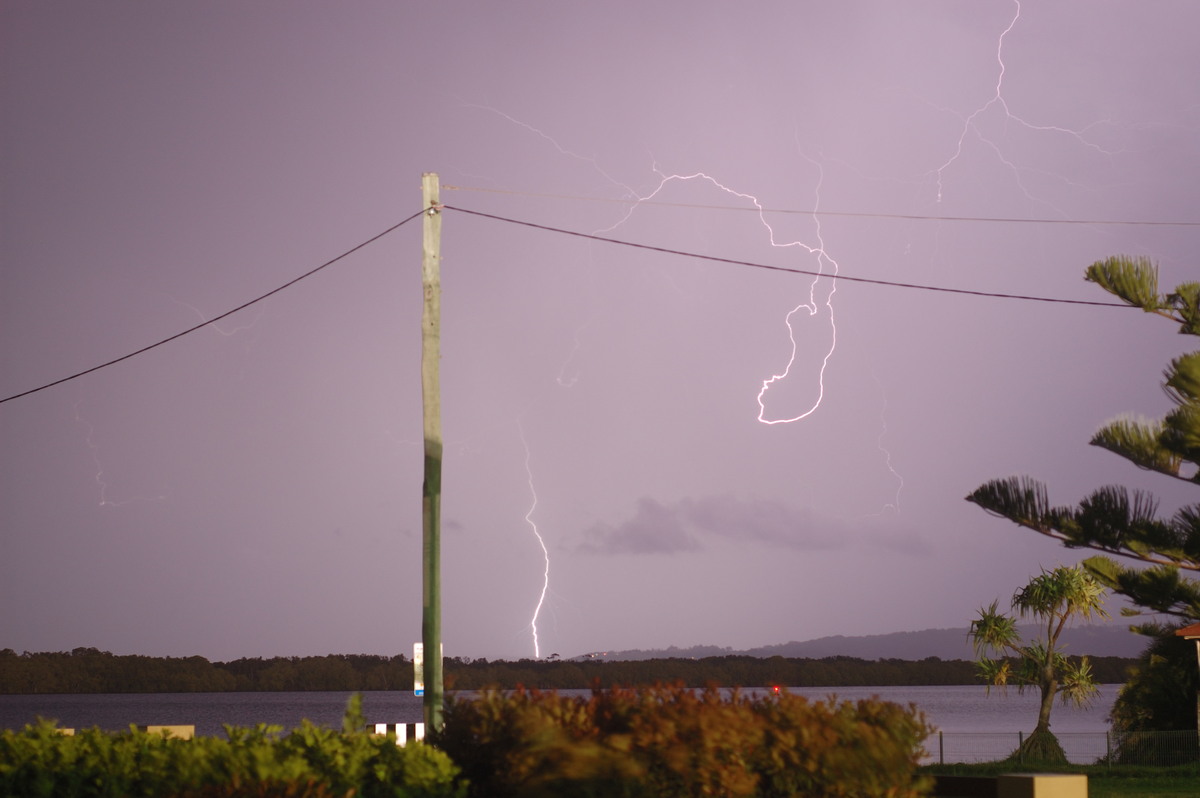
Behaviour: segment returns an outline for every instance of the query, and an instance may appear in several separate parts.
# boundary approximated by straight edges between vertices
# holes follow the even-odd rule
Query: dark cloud
[[[584,542],[580,548],[584,551],[607,554],[659,554],[698,550],[700,545],[693,535],[685,528],[684,521],[675,509],[666,507],[649,497],[643,497],[637,501],[637,507],[633,517],[615,527],[600,522],[584,532]]]
[[[930,549],[919,534],[898,524],[894,516],[870,516],[849,522],[824,516],[808,508],[795,506],[774,498],[741,498],[730,495],[685,498],[667,506],[650,497],[639,498],[633,517],[616,525],[600,523],[585,531],[581,551],[605,554],[657,554],[700,550],[703,537],[718,538],[811,551],[835,550],[855,545],[878,547],[905,554],[928,554]]]
[[[686,498],[678,504],[678,511],[687,523],[699,531],[718,536],[748,541],[756,541],[806,549],[831,549],[845,545],[848,530],[838,521],[822,517],[806,508],[796,507],[776,499],[743,499],[727,495],[694,499]]]

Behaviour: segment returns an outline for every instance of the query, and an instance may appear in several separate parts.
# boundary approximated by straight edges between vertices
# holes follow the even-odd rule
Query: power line
[[[653,200],[557,194],[482,187],[443,185],[441,189],[486,193],[493,193],[541,198],[614,203],[629,205],[650,205],[665,207],[814,216],[827,216],[888,219],[918,221],[972,222],[981,223],[1076,225],[1119,226],[1161,226],[1200,227],[1200,222],[1192,221],[1130,220],[1088,220],[1002,217],[978,217],[836,211],[813,209],[787,209],[691,203],[676,203]]]
[[[262,295],[246,302],[213,318],[122,356],[29,390],[0,399],[1,404],[47,389],[108,367],[142,354],[206,327],[272,296],[332,265],[396,230],[424,213],[423,209],[328,261]]]
[[[751,268],[883,286],[986,297],[1063,304],[1126,308],[1131,306],[1119,303],[990,292],[825,273],[702,254],[575,231],[444,204],[443,209],[549,232],[682,257]],[[328,261],[261,295],[210,319],[119,357],[31,389],[0,399],[1,404],[48,389],[135,357],[202,329],[268,298],[319,272],[396,230],[424,213],[424,208]],[[888,218],[937,219],[956,221],[1029,222],[1059,223],[1065,220],[972,219],[964,217],[926,217],[893,215]],[[1068,222],[1080,224],[1169,224],[1192,225],[1197,223],[1177,222]],[[677,205],[683,207],[741,210],[732,206]],[[889,216],[880,214],[837,214],[833,212],[819,212],[832,215]],[[442,186],[449,189],[487,191],[453,186]],[[776,211],[783,213],[805,213],[801,211]],[[495,190],[499,192],[517,194],[522,192]],[[601,199],[575,197],[572,199]]]
[[[1120,303],[1011,294],[910,283],[826,273],[817,271],[792,268],[702,254],[633,242],[534,223],[448,205],[444,205],[446,209],[526,227],[623,246],[725,264],[817,277],[826,277],[831,279],[893,287],[996,298],[1066,304],[1124,308],[1133,307]]]

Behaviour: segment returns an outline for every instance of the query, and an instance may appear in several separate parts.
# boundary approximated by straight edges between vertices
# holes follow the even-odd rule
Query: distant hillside
[[[968,630],[964,627],[854,637],[833,636],[741,650],[714,646],[672,647],[665,649],[597,652],[580,658],[615,660],[639,660],[676,657],[691,658],[731,655],[817,659],[834,656],[847,656],[870,660],[884,659],[919,660],[934,656],[944,660],[974,659],[974,655],[967,636]],[[1148,638],[1131,633],[1125,625],[1114,624],[1070,628],[1063,632],[1064,654],[1104,656],[1137,658],[1148,644]],[[1026,639],[1031,639],[1038,632],[1034,626],[1022,626],[1021,630]]]

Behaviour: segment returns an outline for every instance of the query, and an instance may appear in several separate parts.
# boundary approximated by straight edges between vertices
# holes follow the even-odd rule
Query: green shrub
[[[634,781],[643,774],[644,768],[629,756],[629,736],[616,733],[600,734],[590,702],[520,688],[510,695],[487,689],[475,700],[450,700],[446,706],[443,731],[430,734],[428,739],[454,759],[470,789],[470,795],[504,798],[560,795],[585,796],[618,794],[615,786]]]
[[[127,796],[178,796],[182,798],[230,798],[234,796],[259,796],[263,798],[320,798],[352,796],[356,798],[460,798],[464,789],[456,767],[444,753],[421,743],[398,747],[393,736],[374,736],[363,731],[360,699],[356,695],[351,701],[342,733],[307,723],[284,737],[279,728],[260,725],[251,729],[226,727],[228,738],[204,737],[186,741],[136,730],[114,735],[94,728],[71,736],[60,734],[53,723],[42,721],[19,732],[0,731],[0,795],[24,798],[123,798]]]
[[[915,773],[927,727],[916,709],[878,701],[839,704],[834,700],[815,702],[788,693],[751,699],[735,691],[726,698],[715,688],[696,691],[675,685],[649,688],[593,690],[591,697],[568,698],[521,688],[510,694],[486,689],[477,699],[452,701],[446,707],[444,728],[430,739],[455,760],[469,784],[469,795],[478,798],[527,798],[531,796],[738,796],[916,796],[926,792],[932,781]]]

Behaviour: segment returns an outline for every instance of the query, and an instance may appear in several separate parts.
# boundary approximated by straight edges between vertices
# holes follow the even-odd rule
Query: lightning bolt
[[[881,430],[877,439],[877,445],[880,451],[884,455],[885,465],[898,482],[895,495],[894,503],[884,506],[885,511],[889,507],[899,514],[900,510],[900,497],[904,484],[903,478],[893,465],[891,452],[885,446],[883,441],[888,432],[886,417],[888,405],[886,391],[876,376],[876,381],[879,385],[882,397],[882,405],[880,413]]]
[[[1013,17],[998,38],[996,51],[997,77],[992,97],[963,119],[963,124],[953,154],[936,171],[936,199],[939,204],[942,200],[944,190],[943,175],[962,156],[968,135],[972,132],[993,151],[998,160],[1013,171],[1017,184],[1029,199],[1035,200],[1021,180],[1020,168],[1006,157],[1001,148],[978,129],[977,120],[991,108],[997,106],[1003,111],[1006,120],[1014,122],[1030,130],[1062,134],[1072,137],[1084,146],[1110,157],[1116,153],[1106,150],[1085,137],[1083,132],[1057,126],[1033,124],[1012,113],[1003,93],[1004,80],[1007,68],[1004,58],[1004,41],[1021,20],[1021,0],[1013,0],[1015,8]]]
[[[549,584],[550,562],[549,553],[542,535],[533,519],[533,515],[537,507],[538,500],[530,462],[531,457],[529,445],[525,436],[523,426],[518,421],[518,426],[521,441],[525,451],[525,458],[524,463],[531,496],[531,503],[528,511],[524,517],[525,522],[529,525],[542,551],[544,560],[543,582],[530,624],[532,635],[535,659],[540,659],[539,639],[537,622],[544,604]]]
[[[563,146],[552,136],[532,125],[490,106],[463,102],[463,107],[481,110],[497,115],[511,123],[528,131],[548,142],[562,155],[589,164],[600,176],[613,185],[623,189],[626,197],[637,197],[634,189],[613,177],[600,166],[597,156],[588,156],[573,151]]]
[[[228,331],[221,329],[219,325],[215,323],[209,325],[209,327],[224,337],[231,337],[239,332],[253,328],[261,317],[262,311],[260,307],[252,321],[235,327]],[[203,322],[207,323],[209,320],[207,316],[194,306],[177,298],[167,292],[162,292],[173,301],[193,311],[199,318]]]
[[[169,493],[153,497],[146,497],[138,496],[120,501],[116,501],[108,499],[108,490],[109,486],[105,476],[105,470],[100,457],[98,444],[94,441],[95,428],[82,414],[80,410],[81,402],[76,402],[75,407],[75,421],[86,428],[85,441],[90,453],[95,472],[94,479],[99,492],[99,507],[120,507],[139,502],[161,502],[169,498]]]
[[[592,322],[591,318],[575,331],[571,350],[560,367],[556,380],[559,387],[570,388],[574,386],[580,378],[579,370],[570,368],[581,347],[581,340],[580,336],[584,329]],[[567,376],[570,369],[571,375]]]
[[[783,371],[764,380],[757,395],[759,410],[756,420],[767,425],[791,423],[806,418],[817,410],[824,396],[824,381],[826,369],[836,347],[837,335],[832,296],[836,293],[836,282],[830,282],[823,299],[817,297],[823,281],[818,276],[809,287],[808,300],[794,307],[784,318],[792,348]],[[839,264],[825,251],[819,216],[820,190],[824,175],[822,165],[804,155],[818,170],[813,219],[816,229],[816,246],[810,245],[800,240],[781,242],[776,239],[775,230],[767,219],[765,209],[755,196],[728,187],[706,173],[698,172],[688,175],[665,175],[655,163],[653,169],[660,179],[658,187],[643,197],[630,186],[613,177],[600,166],[597,157],[580,154],[569,149],[543,130],[490,106],[464,103],[464,107],[474,108],[492,113],[548,142],[563,156],[587,163],[609,183],[621,189],[624,195],[634,199],[626,213],[609,227],[593,231],[596,235],[612,231],[626,222],[641,204],[652,199],[674,181],[701,180],[740,200],[752,202],[757,210],[760,223],[766,228],[771,246],[779,248],[799,247],[817,258],[818,273],[836,276]],[[804,309],[810,318],[822,312],[822,307],[826,313],[831,332],[829,348],[823,355],[817,378],[817,396],[811,405],[788,417],[768,418],[764,398],[773,385],[789,378],[799,349],[792,317]],[[561,387],[571,387],[578,377],[566,377],[566,368],[574,358],[580,346],[577,333],[575,343],[556,379]]]
[[[837,328],[833,301],[837,288],[836,277],[840,268],[838,262],[827,251],[820,219],[821,191],[824,180],[824,165],[800,151],[800,155],[816,168],[817,178],[813,191],[814,197],[812,217],[815,235],[810,243],[800,239],[782,241],[768,218],[766,209],[756,196],[728,186],[709,174],[700,171],[689,174],[665,174],[655,162],[651,167],[659,182],[644,196],[603,170],[595,157],[582,155],[565,147],[549,134],[529,124],[488,106],[472,106],[493,113],[549,142],[561,155],[590,164],[603,178],[633,199],[627,211],[609,226],[593,231],[594,236],[610,232],[626,223],[642,204],[653,200],[672,183],[695,181],[705,183],[741,202],[753,204],[771,246],[777,248],[798,248],[807,256],[815,258],[817,276],[809,286],[806,299],[795,305],[784,318],[791,350],[782,371],[773,374],[761,382],[756,398],[758,405],[757,421],[766,425],[788,424],[800,421],[816,412],[825,397],[825,373],[837,347]],[[803,311],[810,318],[822,314],[829,326],[829,345],[822,355],[816,377],[816,396],[812,403],[786,414],[772,417],[767,411],[766,398],[772,387],[790,378],[798,353],[797,331],[793,319]],[[580,346],[577,332],[574,346],[559,371],[557,382],[562,387],[571,387],[578,377],[568,375],[568,367]],[[536,497],[528,464],[529,451],[526,443],[526,463],[534,505],[526,519],[546,550],[532,518]],[[890,452],[881,443],[887,427],[877,442],[888,467],[903,487],[903,480],[892,465]],[[536,622],[545,594],[545,585],[532,623],[537,649]],[[938,171],[938,177],[949,166],[949,162]],[[960,139],[965,140],[968,122]],[[895,504],[898,508],[899,488]]]
[[[756,397],[759,408],[757,420],[765,425],[787,424],[802,420],[817,410],[824,396],[825,388],[824,382],[826,370],[837,344],[837,331],[834,313],[833,298],[836,291],[836,280],[821,281],[824,276],[836,277],[839,269],[838,262],[826,252],[818,212],[820,208],[820,190],[824,175],[822,165],[806,156],[802,156],[817,168],[818,178],[814,191],[815,198],[813,218],[815,226],[815,245],[799,240],[779,241],[775,230],[767,218],[765,208],[756,196],[733,189],[703,171],[685,175],[676,174],[666,175],[655,164],[654,171],[660,178],[658,185],[649,194],[639,197],[624,216],[611,226],[596,233],[609,232],[625,223],[642,203],[652,200],[672,182],[702,181],[742,201],[751,203],[756,208],[759,221],[766,230],[770,246],[778,248],[798,248],[816,258],[818,275],[809,286],[807,301],[801,302],[786,314],[784,321],[788,331],[791,350],[783,370],[763,381]],[[817,376],[817,395],[812,404],[791,415],[768,419],[765,398],[772,386],[788,378],[796,359],[798,346],[792,317],[804,310],[809,317],[825,312],[831,332],[829,348],[824,352]]]

